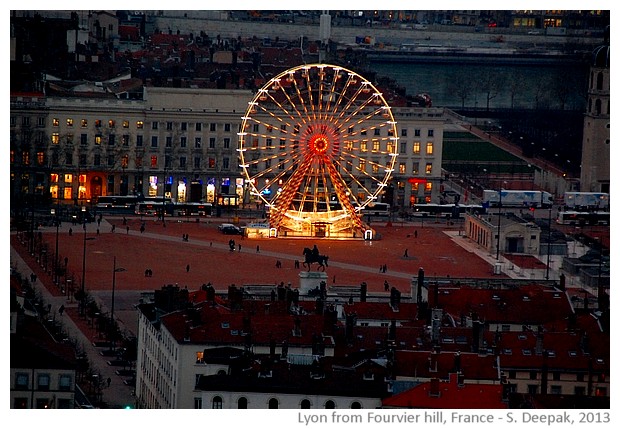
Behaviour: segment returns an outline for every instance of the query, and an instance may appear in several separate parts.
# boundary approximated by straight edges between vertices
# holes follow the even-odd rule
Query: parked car
[[[222,224],[217,228],[223,233],[229,235],[240,235],[242,232],[241,228],[238,227],[232,224]]]

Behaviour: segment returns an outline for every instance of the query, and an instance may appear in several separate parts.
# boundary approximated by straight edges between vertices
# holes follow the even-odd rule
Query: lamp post
[[[502,193],[501,186],[499,192],[498,214],[498,223],[496,247],[496,260],[500,261],[499,260],[500,249],[501,229],[501,220],[502,198]]]
[[[86,241],[96,239],[93,237],[87,237],[86,232],[86,222],[84,219],[83,228],[84,233],[83,244],[83,255],[82,266],[81,289],[80,312],[81,317],[85,314],[85,278],[86,256]]]
[[[549,280],[550,261],[551,239],[551,224],[552,210],[552,206],[549,207],[548,222],[548,231],[547,242],[548,240],[547,247],[547,258],[546,269],[545,280]]]
[[[114,347],[114,340],[115,336],[113,332],[114,328],[114,314],[115,292],[115,285],[116,273],[119,272],[126,271],[126,269],[121,267],[116,268],[116,256],[114,256],[113,263],[113,274],[112,291],[111,306],[110,329],[110,346],[112,350]]]
[[[53,280],[54,284],[58,284],[59,280],[58,272],[59,268],[59,257],[58,253],[59,249],[59,200],[57,197],[57,205],[56,209],[51,209],[51,214],[55,216],[56,229],[55,244],[55,252],[54,265],[53,270],[54,268],[54,273]]]

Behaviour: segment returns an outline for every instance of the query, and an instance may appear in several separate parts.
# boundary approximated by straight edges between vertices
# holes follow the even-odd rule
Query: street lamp
[[[111,310],[110,327],[110,344],[111,350],[114,346],[114,341],[115,335],[113,334],[114,324],[114,314],[115,292],[115,285],[116,273],[126,271],[126,269],[121,267],[116,268],[116,256],[114,256],[113,263],[113,271],[112,294]]]
[[[59,257],[58,253],[59,249],[59,201],[57,198],[57,205],[56,209],[51,208],[51,215],[55,216],[56,229],[55,246],[54,272],[53,280],[54,284],[58,284],[59,280],[58,272],[59,268]]]
[[[84,219],[83,228],[84,233],[83,246],[83,254],[82,267],[81,290],[81,297],[80,314],[82,317],[85,313],[85,298],[86,300],[85,291],[85,278],[86,256],[86,241],[96,239],[93,237],[87,237],[86,232],[86,222]]]

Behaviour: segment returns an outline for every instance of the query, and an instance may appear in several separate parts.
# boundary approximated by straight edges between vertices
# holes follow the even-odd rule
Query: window
[[[109,135],[108,144],[110,146],[114,146],[115,144],[115,134],[111,134]]]
[[[210,137],[212,138],[209,138],[209,148],[213,149],[214,148],[215,148],[216,139],[214,137]]]
[[[18,390],[24,390],[28,389],[29,381],[29,377],[27,373],[17,373],[15,379],[15,389]]]
[[[107,165],[110,166],[114,166],[115,164],[115,159],[114,155],[108,155],[107,158]]]
[[[180,147],[182,148],[186,148],[187,146],[187,137],[183,136],[181,137],[180,138]]]
[[[49,390],[50,384],[50,378],[49,374],[39,374],[37,378],[38,391],[39,390]]]
[[[166,136],[166,140],[165,145],[166,148],[171,148],[172,146],[172,136]]]
[[[275,398],[271,398],[268,403],[268,408],[271,409],[277,409],[279,408],[279,404],[277,399]]]
[[[301,401],[300,406],[301,409],[309,409],[311,408],[311,404],[309,400],[307,399],[305,399]]]
[[[432,174],[432,163],[427,163],[425,169],[425,173],[428,175]]]
[[[401,135],[402,137],[406,137],[407,135],[407,130],[408,129],[405,128],[401,129]]]
[[[136,124],[137,129],[143,129],[144,127],[144,125],[143,121],[137,121]]]
[[[532,395],[536,395],[538,390],[538,385],[534,384],[529,384],[527,387],[528,394]]]
[[[73,165],[73,155],[71,152],[67,152],[65,155],[65,161],[66,165],[70,166]]]
[[[30,117],[22,117],[22,125],[25,126],[30,126]]]
[[[80,122],[80,126],[83,128],[87,128],[88,124],[88,120],[86,119],[82,119]]]
[[[72,118],[67,118],[66,121],[66,126],[69,127],[73,127],[73,124],[74,122]]]
[[[420,137],[421,135],[421,129],[414,129],[414,134],[416,137]]]
[[[354,401],[353,403],[352,401],[350,408],[353,409],[361,409],[362,407],[360,402],[356,401]]]
[[[223,141],[224,148],[226,149],[230,148],[230,138],[224,138]]]
[[[363,151],[367,151],[367,141],[365,140],[360,142],[360,150]]]
[[[151,136],[151,147],[153,148],[157,148],[158,146],[158,137],[156,136]]]
[[[200,169],[201,167],[201,158],[199,157],[194,157],[194,168],[196,169]]]
[[[405,141],[401,141],[400,144],[400,153],[402,154],[406,154],[407,152],[407,142]]]
[[[237,408],[240,409],[247,409],[248,407],[248,402],[247,398],[243,397],[240,397],[237,402]]]
[[[413,154],[419,154],[420,152],[420,142],[416,141],[417,142],[413,142]]]
[[[115,120],[109,120],[108,123],[109,128],[111,129],[115,128]]]
[[[102,139],[102,135],[100,134],[96,134],[95,137],[95,145],[101,145]]]
[[[425,192],[432,192],[432,182],[427,182],[425,185]]]
[[[59,144],[59,133],[55,132],[56,133],[52,133],[52,144]]]
[[[121,167],[123,168],[127,168],[128,166],[128,155],[123,155],[121,159]]]
[[[17,396],[14,400],[14,404],[13,408],[16,409],[27,409],[28,407],[28,399],[26,398],[17,398]]]
[[[195,147],[196,149],[200,149],[201,147],[201,137],[196,137],[195,140]]]
[[[536,380],[537,378],[537,371],[530,371],[529,375],[529,379],[532,380]]]
[[[136,147],[142,147],[143,145],[143,136],[141,135],[137,135],[136,138]]]
[[[124,120],[122,124],[122,127],[125,128],[129,128],[129,122],[128,120]]]
[[[152,124],[152,130],[157,130],[158,128],[158,123],[157,121],[153,121]]]
[[[37,164],[39,165],[43,165],[45,162],[45,153],[43,152],[37,152],[36,156],[37,158]]]
[[[224,131],[226,132],[230,132],[231,130],[231,124],[229,123],[225,124],[224,125]]]
[[[229,169],[229,163],[230,165],[229,159],[228,157],[224,157],[222,160],[222,169],[227,170]]]
[[[202,131],[202,123],[198,122],[195,125],[195,131],[199,132]]]
[[[202,398],[200,397],[195,397],[194,400],[194,409],[202,409]]]
[[[434,135],[434,131],[433,129],[429,129],[427,134],[429,138],[430,137],[433,137]]]
[[[432,155],[433,153],[433,142],[427,142],[426,147],[426,154],[428,155]]]
[[[374,136],[379,136],[381,135],[381,131],[380,128],[375,128],[374,131]]]
[[[216,128],[217,124],[215,123],[210,123],[209,126],[209,131],[214,132],[216,131]]]
[[[419,162],[414,162],[412,166],[412,174],[414,175],[418,175],[419,173]]]
[[[38,117],[37,120],[37,126],[40,127],[45,127],[46,125],[46,118],[44,117]],[[11,123],[12,126],[15,126],[15,120],[16,119],[12,118]]]
[[[72,379],[71,375],[60,375],[59,378],[59,390],[63,391],[67,391],[71,390],[72,383]]]
[[[142,166],[142,158],[141,156],[137,156],[135,160],[135,164],[136,168],[141,168]]]
[[[25,150],[22,154],[22,163],[25,165],[29,165],[30,163],[30,153],[26,151]]]
[[[220,396],[215,396],[212,401],[212,409],[222,409],[223,403],[222,397]]]
[[[399,174],[406,174],[406,163],[400,163],[399,166]]]
[[[182,156],[180,157],[179,158],[179,164],[180,168],[185,168],[186,166],[186,157]]]
[[[364,159],[360,159],[359,162],[359,170],[361,171],[365,171],[365,169],[366,161]]]
[[[379,140],[376,140],[376,139],[372,141],[372,151],[376,152],[380,150],[380,144]]]
[[[59,119],[57,118],[53,118],[52,120],[52,124],[54,127],[58,127],[59,125]]]
[[[551,385],[550,389],[550,393],[554,395],[559,395],[562,393],[562,389],[561,386],[557,385]]]
[[[325,402],[325,409],[335,409],[335,402],[333,400],[329,400]]]

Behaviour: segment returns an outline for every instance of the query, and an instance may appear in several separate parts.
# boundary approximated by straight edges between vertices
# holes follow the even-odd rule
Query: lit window
[[[432,173],[432,163],[427,163],[426,166],[425,171],[427,175],[433,174]]]
[[[433,142],[427,142],[426,147],[426,154],[428,155],[432,155],[433,153]]]
[[[66,123],[67,127],[73,127],[73,119],[71,118],[67,118]]]
[[[65,183],[71,183],[73,179],[72,174],[66,174],[65,173],[64,178]]]
[[[372,172],[374,173],[378,173],[379,171],[379,165],[375,163],[370,164],[372,165]]]
[[[99,133],[98,135],[95,135],[95,144],[97,145],[101,145],[102,137]]]
[[[387,144],[387,151],[390,153],[395,153],[396,151],[396,143],[393,141],[389,141]]]
[[[425,191],[427,192],[431,192],[432,190],[432,182],[427,182],[425,185]]]
[[[360,150],[363,151],[367,151],[367,141],[362,141],[360,144]]]
[[[88,120],[86,119],[82,119],[80,123],[80,124],[82,128],[86,128],[88,125]]]
[[[52,124],[54,127],[58,127],[59,125],[59,119],[57,118],[53,118],[52,120]]]
[[[200,147],[201,149],[201,137],[196,137],[195,140],[195,148],[199,149]]]
[[[109,128],[115,128],[115,121],[113,120],[109,120],[108,122]]]
[[[359,164],[359,170],[361,171],[365,171],[365,169],[366,161],[362,159],[360,159]]]
[[[419,154],[420,152],[420,142],[413,142],[413,154]]]
[[[144,122],[142,121],[137,121],[136,123],[136,127],[139,129],[143,129],[144,125]]]
[[[128,155],[123,155],[121,159],[121,167],[123,168],[127,168],[128,166]]]
[[[152,155],[151,158],[151,163],[150,161],[151,168],[156,168],[157,166],[157,157],[156,155]]]
[[[123,128],[129,128],[129,122],[128,120],[124,120],[122,124]]]
[[[101,121],[102,120],[99,119],[95,120],[95,127],[101,127]]]
[[[405,174],[406,172],[406,164],[404,163],[400,163],[399,166],[399,173],[401,174]]]
[[[37,152],[37,161],[38,165],[43,165],[45,162],[45,156],[44,152]]]
[[[373,146],[372,150],[375,151],[375,152],[380,150],[380,144],[379,140],[373,140],[372,142]]]
[[[55,144],[59,144],[59,133],[52,133],[52,143]]]

